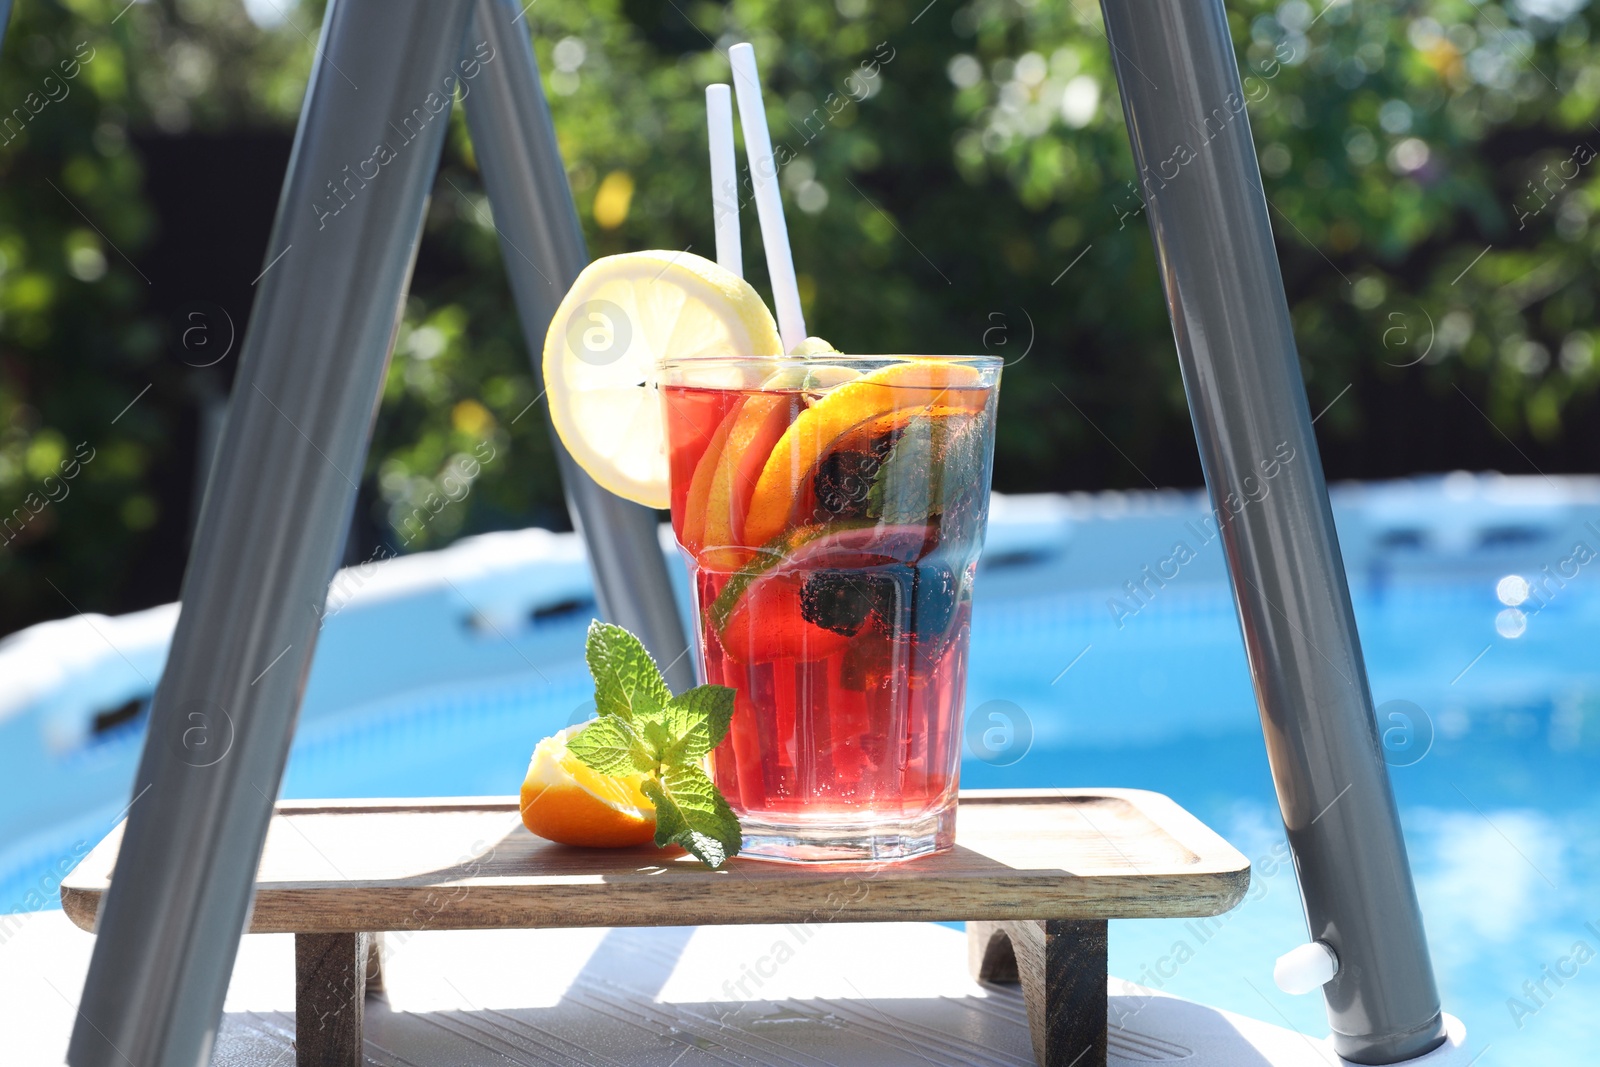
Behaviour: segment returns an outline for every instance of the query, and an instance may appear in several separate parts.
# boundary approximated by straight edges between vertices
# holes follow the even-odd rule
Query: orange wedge
[[[567,750],[567,741],[589,724],[581,723],[558,732],[537,744],[521,792],[522,823],[534,834],[564,844],[589,847],[623,847],[643,844],[654,839],[655,816],[653,807],[641,789],[642,775],[625,778],[600,775],[583,764]]]
[[[726,441],[741,411],[742,404],[736,406],[719,423],[706,449],[695,466],[683,511],[683,526],[680,539],[683,545],[692,551],[697,551],[706,543],[707,503],[724,453]]]
[[[817,462],[839,438],[859,426],[891,413],[922,408],[934,411],[946,406],[975,411],[984,404],[987,393],[975,387],[980,375],[972,367],[935,360],[920,360],[890,365],[838,386],[793,421],[772,449],[755,485],[745,523],[744,540],[749,545],[762,545],[782,531]]]
[[[753,395],[746,399],[727,437],[705,505],[704,544],[709,547],[745,545],[745,516],[765,463],[774,446],[783,436],[789,425],[793,406],[799,402],[793,393],[774,392]]]

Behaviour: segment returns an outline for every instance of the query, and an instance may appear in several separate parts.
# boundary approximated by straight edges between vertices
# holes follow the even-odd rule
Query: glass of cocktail
[[[712,755],[713,778],[741,820],[745,855],[796,862],[906,859],[952,846],[973,580],[987,517],[1000,360],[992,357],[853,356],[829,353],[792,357],[667,359],[660,366],[673,528],[690,573],[702,678],[738,692],[729,736]]]
[[[706,87],[717,261],[683,251],[648,250],[604,257],[580,272],[552,317],[540,365],[552,424],[571,459],[603,489],[652,509],[667,507],[689,571],[702,682],[734,690],[732,713],[700,711],[705,733],[672,734],[664,724],[671,696],[601,656],[616,724],[575,758],[606,775],[660,770],[696,736],[713,780],[683,768],[683,804],[652,778],[656,840],[709,840],[723,851],[792,862],[908,859],[952,847],[973,582],[987,517],[1000,363],[995,357],[850,356],[807,334],[753,48],[745,42],[727,49],[735,83]],[[731,121],[736,94],[776,316],[741,274],[740,200]],[[657,628],[656,646],[672,645],[672,635]]]

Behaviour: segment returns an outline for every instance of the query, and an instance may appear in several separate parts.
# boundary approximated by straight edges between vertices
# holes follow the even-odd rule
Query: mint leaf
[[[685,764],[701,760],[721,743],[728,730],[735,705],[735,689],[718,685],[703,685],[676,696],[664,710],[665,724],[675,737],[674,743],[665,753],[668,762]]]
[[[672,748],[676,739],[665,723],[653,720],[643,723],[643,733],[646,749],[655,765],[659,765],[665,761],[668,750]]]
[[[613,716],[628,720],[638,716],[652,718],[672,699],[672,695],[655,663],[640,640],[624,628],[595,620],[589,627],[586,646],[586,659],[596,685],[595,702],[600,717]]]
[[[568,751],[594,772],[613,777],[646,776],[640,786],[656,809],[656,845],[679,844],[713,869],[719,867],[739,851],[742,839],[737,818],[701,765],[707,756],[726,736],[735,704],[735,690],[718,685],[699,686],[675,698],[641,641],[622,627],[594,621],[589,628],[585,655],[596,685],[595,701],[599,716],[567,741]]]
[[[688,823],[678,806],[659,779],[652,777],[641,783],[641,789],[651,802],[655,810],[656,824],[656,833],[654,841],[658,848],[671,844],[688,831]]]
[[[870,517],[889,524],[921,523],[951,507],[967,491],[981,488],[985,468],[984,415],[925,415],[912,418],[897,438],[875,476],[867,494],[867,512]]]
[[[644,770],[653,770],[656,764],[647,754],[643,745],[627,721],[613,716],[593,720],[567,742],[567,749],[587,767],[603,775],[628,775]]]
[[[655,842],[659,848],[673,843],[681,846],[713,869],[719,868],[740,849],[742,839],[737,819],[717,788],[697,765],[670,767],[664,779],[652,778],[643,783],[642,788],[655,807],[657,823]]]

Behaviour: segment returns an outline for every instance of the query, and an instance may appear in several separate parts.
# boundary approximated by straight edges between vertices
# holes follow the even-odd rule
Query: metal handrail
[[[519,20],[519,5],[512,0],[477,0],[470,38],[487,42],[498,58],[484,67],[483,81],[464,102],[474,149],[493,210],[506,269],[537,378],[547,329],[557,305],[589,259],[529,37]],[[637,634],[656,657],[675,692],[694,686],[694,672],[658,535],[656,513],[604,490],[575,463],[557,437],[554,441],[569,512],[587,547],[601,615]]]
[[[115,875],[105,903],[67,1060],[75,1067],[199,1064],[209,1059],[334,568],[348,527],[404,290],[448,123],[449,84],[472,6],[464,0],[335,0],[327,12],[227,416],[206,492],[182,588],[183,606],[154,703]]]
[[[1323,989],[1337,1052],[1354,1063],[1390,1064],[1424,1054],[1446,1038],[1439,999],[1398,815],[1379,742],[1372,700],[1303,382],[1241,83],[1221,0],[1102,0],[1105,23],[1172,322],[1205,477],[1217,516],[1280,804],[1312,937],[1333,947],[1341,966]]]

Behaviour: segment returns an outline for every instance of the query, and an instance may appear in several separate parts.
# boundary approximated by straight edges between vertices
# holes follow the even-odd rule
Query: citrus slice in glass
[[[704,506],[705,515],[703,531],[704,544],[710,547],[743,546],[745,518],[751,497],[768,456],[789,425],[798,402],[792,394],[764,392],[752,395],[745,400],[726,437]]]
[[[715,356],[760,357],[781,354],[782,344],[770,311],[750,284],[711,261],[686,252],[648,251],[605,257],[590,264],[579,276],[552,317],[543,352],[543,380],[555,430],[575,461],[604,489],[651,508],[666,508],[669,502],[669,468],[662,405],[657,380],[659,360]]]
[[[961,407],[972,411],[982,407],[988,394],[977,387],[979,372],[966,365],[925,358],[892,364],[839,385],[797,416],[771,450],[752,491],[743,533],[746,545],[761,545],[782,532],[815,466],[832,444],[854,429],[892,413],[922,410],[935,411]]]
[[[679,538],[681,543],[691,551],[698,551],[704,546],[707,518],[706,505],[720,465],[730,431],[737,421],[743,402],[742,398],[716,427],[708,444],[695,467],[681,512],[683,523]]]

